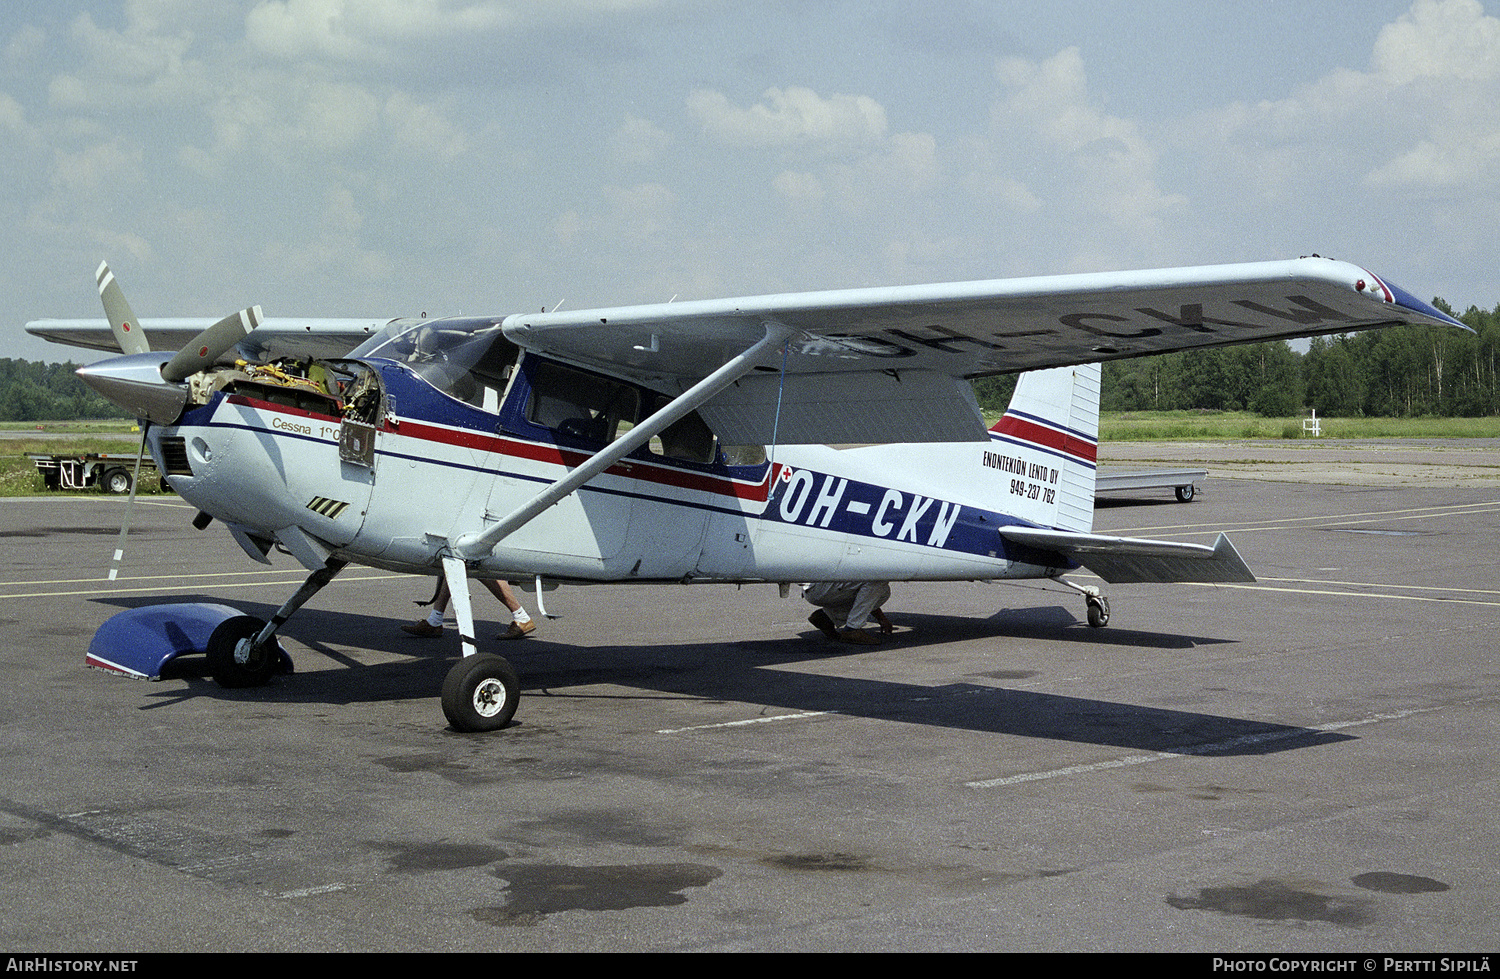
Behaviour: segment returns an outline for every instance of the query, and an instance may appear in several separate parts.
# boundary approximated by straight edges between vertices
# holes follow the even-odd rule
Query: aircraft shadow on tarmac
[[[871,652],[913,651],[954,642],[1015,638],[1173,649],[1227,641],[1113,629],[1088,629],[1061,607],[1002,611],[988,618],[897,614],[897,633],[879,647],[860,647],[831,642],[809,627],[802,634],[700,643],[576,647],[533,636],[520,643],[480,642],[481,648],[503,653],[517,669],[526,698],[637,700],[665,698],[740,703],[979,732],[1154,751],[1222,756],[1267,754],[1354,739],[1350,735],[1221,715],[1075,697],[963,681],[933,686],[807,672],[807,664],[847,659]],[[456,636],[430,643],[404,637],[389,617],[303,608],[289,638],[348,668],[297,673],[250,690],[224,690],[210,680],[201,655],[177,659],[162,679],[188,682],[150,691],[148,709],[160,709],[199,696],[238,701],[347,704],[435,697],[457,653]],[[368,665],[318,640],[318,636],[336,637],[340,644],[410,658]],[[1031,673],[999,669],[970,676],[1001,681],[1028,678]],[[266,618],[276,610],[274,605],[236,601],[243,613]],[[100,601],[124,607],[154,604],[152,599],[117,598]],[[209,596],[180,596],[179,601],[217,601]],[[524,699],[516,724],[526,724]]]

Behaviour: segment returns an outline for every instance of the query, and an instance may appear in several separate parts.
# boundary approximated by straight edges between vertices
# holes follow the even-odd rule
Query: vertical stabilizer
[[[1099,400],[1101,367],[1091,364],[1022,373],[1006,414],[989,431],[996,452],[1007,455],[1006,464],[1018,472],[1012,481],[1008,512],[1043,526],[1084,533],[1092,530],[1097,457]]]

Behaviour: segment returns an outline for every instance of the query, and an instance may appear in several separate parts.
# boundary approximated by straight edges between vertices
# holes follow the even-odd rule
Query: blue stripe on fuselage
[[[853,536],[911,544],[976,555],[1017,558],[1010,553],[1016,549],[999,537],[1001,526],[1038,526],[1010,515],[807,469],[793,469],[783,472],[760,519],[770,522],[797,525]]]

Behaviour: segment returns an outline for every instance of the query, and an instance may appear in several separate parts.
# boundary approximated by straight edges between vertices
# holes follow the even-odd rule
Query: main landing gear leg
[[[267,623],[252,616],[239,616],[222,622],[210,636],[207,648],[207,657],[211,675],[220,686],[228,688],[252,687],[265,684],[280,667],[285,654],[276,638],[276,633],[289,617],[347,566],[346,560],[329,559],[323,568],[313,572]]]
[[[1054,580],[1085,595],[1087,611],[1087,620],[1090,627],[1101,628],[1108,624],[1110,616],[1110,609],[1108,600],[1097,587],[1081,585],[1057,576]]]
[[[461,732],[480,732],[501,729],[510,722],[518,706],[520,686],[517,674],[502,656],[477,650],[466,568],[464,561],[447,555],[442,561],[462,644],[463,658],[451,669],[444,681],[441,700],[444,713],[453,728]]]

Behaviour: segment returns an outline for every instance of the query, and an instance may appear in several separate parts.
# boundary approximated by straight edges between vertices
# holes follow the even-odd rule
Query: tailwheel
[[[1086,600],[1088,626],[1095,628],[1101,628],[1108,624],[1110,617],[1110,608],[1108,600],[1097,587],[1089,585],[1082,585],[1057,576],[1053,580],[1084,595]]]
[[[453,728],[461,732],[477,732],[499,730],[510,722],[518,706],[520,687],[517,675],[506,659],[490,653],[476,653],[460,660],[449,672],[444,682],[441,701],[444,713]]]
[[[207,645],[207,659],[211,674],[216,682],[223,688],[243,688],[265,685],[281,667],[284,651],[274,636],[264,643],[256,644],[255,639],[264,628],[265,622],[253,616],[238,616],[224,621],[213,630]]]

